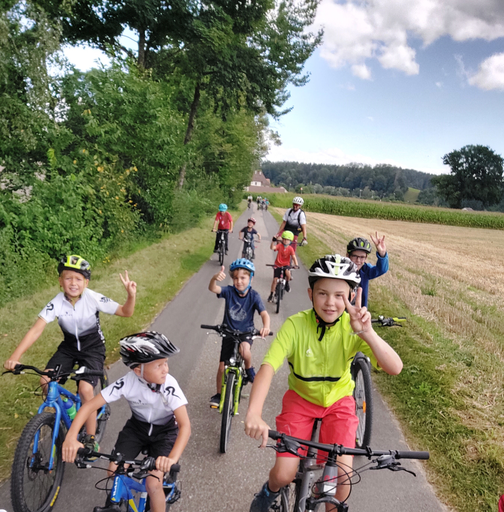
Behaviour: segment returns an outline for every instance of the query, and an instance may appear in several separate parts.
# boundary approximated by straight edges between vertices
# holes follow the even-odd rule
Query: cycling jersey
[[[153,425],[164,425],[168,423],[174,415],[174,411],[180,407],[187,404],[187,401],[175,378],[167,373],[165,383],[160,386],[158,392],[151,389],[146,381],[138,376],[133,371],[129,371],[125,376],[119,379],[101,391],[103,399],[108,403],[113,402],[123,397],[127,400],[135,418],[151,425],[149,436]]]
[[[119,304],[101,294],[86,288],[83,292],[79,300],[73,305],[65,296],[63,292],[59,293],[53,300],[48,303],[44,309],[40,312],[39,317],[48,323],[58,319],[58,323],[64,335],[64,342],[72,347],[76,347],[78,351],[84,350],[97,343],[104,343],[105,339],[100,327],[99,312],[101,312],[113,315],[118,310]]]
[[[306,216],[304,211],[300,209],[296,210],[291,208],[286,211],[282,220],[286,222],[284,230],[289,231],[296,235],[302,230],[301,226],[306,224]]]
[[[277,252],[277,256],[274,264],[279,267],[285,266],[289,266],[291,257],[296,253],[291,245],[286,246],[281,242],[277,244],[273,250]]]
[[[300,312],[288,318],[280,329],[270,347],[263,361],[271,365],[275,372],[281,367],[286,357],[290,368],[288,380],[289,389],[294,391],[307,401],[327,408],[344,397],[353,395],[354,383],[351,377],[349,362],[359,350],[370,357],[373,366],[377,367],[377,362],[369,346],[358,335],[352,335],[349,315],[345,312],[334,326],[326,328],[325,334],[320,342],[317,330],[317,323],[313,309]]]
[[[218,229],[221,230],[229,230],[231,225],[232,219],[232,215],[228,212],[218,212],[216,215],[215,220],[218,220]]]
[[[227,325],[229,328],[238,330],[244,332],[248,332],[254,329],[254,322],[253,320],[255,311],[262,313],[265,309],[264,305],[260,296],[256,291],[250,288],[244,297],[240,296],[233,286],[226,286],[221,288],[221,292],[216,296],[219,298],[224,298],[226,302],[223,323]]]

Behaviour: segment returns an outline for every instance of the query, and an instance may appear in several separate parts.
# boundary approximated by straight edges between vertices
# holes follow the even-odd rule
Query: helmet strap
[[[329,324],[327,323],[319,316],[314,307],[313,308],[317,324],[317,333],[320,327],[321,333],[318,339],[318,341],[322,341],[326,331],[326,328],[331,327],[332,327],[338,323],[341,317],[337,317],[339,318],[334,322]]]

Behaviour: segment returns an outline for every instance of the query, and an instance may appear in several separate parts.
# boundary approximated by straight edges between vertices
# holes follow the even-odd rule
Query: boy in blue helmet
[[[255,270],[254,264],[247,259],[241,258],[230,264],[230,274],[234,285],[221,287],[216,282],[222,282],[226,277],[224,265],[220,271],[212,277],[209,286],[209,290],[216,294],[218,298],[224,298],[226,302],[223,323],[230,328],[244,332],[248,332],[254,329],[254,316],[255,310],[260,314],[263,324],[259,334],[263,337],[270,333],[270,318],[258,293],[250,287]],[[225,363],[231,355],[235,344],[230,340],[223,338],[221,350],[219,367],[216,380],[217,393],[210,398],[210,407],[218,407],[220,402],[220,396]],[[253,382],[255,377],[255,371],[252,365],[251,347],[252,343],[246,340],[240,344],[240,353],[244,360],[249,382]]]
[[[228,236],[229,232],[233,233],[233,220],[231,214],[227,210],[228,208],[226,204],[222,203],[219,206],[219,210],[216,215],[214,225],[212,231],[217,232],[214,249],[214,253],[218,251],[219,237],[219,232],[224,230],[225,236],[225,253],[227,256],[228,250]]]

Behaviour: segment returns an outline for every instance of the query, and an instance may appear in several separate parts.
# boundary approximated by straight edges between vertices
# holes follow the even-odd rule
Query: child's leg
[[[278,278],[274,277],[272,282],[271,289],[271,293],[274,293],[276,288],[276,283],[277,285]]]
[[[163,489],[163,473],[158,470],[154,470],[149,473],[154,476],[146,479],[146,486],[147,490],[150,500],[150,508],[151,512],[164,512],[166,507],[165,502],[165,497]]]
[[[83,405],[88,402],[94,398],[94,388],[92,384],[86,381],[80,380],[78,388],[80,397]],[[88,417],[85,424],[86,428],[87,435],[95,435],[96,431],[96,418],[97,414],[95,410]]]
[[[252,365],[251,347],[249,343],[245,341],[241,343],[239,347],[240,353],[244,360],[246,369],[249,369]]]
[[[277,457],[274,466],[270,471],[268,485],[269,489],[274,492],[278,492],[283,487],[289,484],[295,477],[299,463],[299,458],[295,457]]]
[[[286,280],[287,282],[291,280],[291,273],[289,269],[287,269],[285,270]]]
[[[224,373],[224,363],[222,360],[219,364],[216,380],[216,385],[217,393],[220,394],[222,389],[222,380]]]

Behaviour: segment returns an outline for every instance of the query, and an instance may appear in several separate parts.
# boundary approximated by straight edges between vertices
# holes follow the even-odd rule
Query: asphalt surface
[[[181,460],[182,499],[170,509],[176,512],[247,512],[253,496],[267,479],[268,473],[274,462],[275,452],[271,449],[258,449],[259,443],[244,435],[243,421],[248,403],[249,385],[244,389],[239,415],[233,419],[229,452],[224,454],[219,453],[219,442],[221,417],[217,411],[209,408],[208,400],[215,392],[215,382],[220,350],[220,338],[201,329],[199,324],[217,324],[222,321],[224,301],[219,299],[207,289],[210,279],[220,268],[215,254],[188,282],[175,298],[153,322],[152,329],[162,332],[181,349],[181,353],[170,359],[170,373],[176,377],[189,401],[188,410],[192,426],[192,436]],[[424,476],[421,462],[405,461],[403,465],[417,474],[416,478],[406,472],[370,471],[363,473],[361,482],[353,488],[349,504],[350,511],[371,510],[375,512],[394,510],[402,512],[439,512],[448,510],[438,502]],[[307,294],[307,274],[304,268],[295,271],[291,294],[287,294],[278,315],[274,312],[273,305],[266,302],[272,280],[272,268],[264,266],[274,261],[274,254],[269,248],[271,238],[277,231],[278,225],[269,212],[255,212],[255,205],[253,214],[257,220],[256,228],[263,238],[263,242],[256,245],[256,273],[252,285],[261,295],[271,316],[271,329],[276,333],[287,316],[311,307]],[[94,506],[104,506],[105,492],[95,489],[95,483],[106,475],[98,469],[77,469],[74,465],[66,464],[62,488],[53,512],[92,511]],[[397,423],[375,390],[375,408],[372,447],[376,449],[408,449]],[[284,365],[276,374],[262,415],[273,429],[275,425],[274,419],[281,407],[281,400],[287,386],[288,366]],[[112,404],[112,413],[101,447],[102,452],[110,452],[118,433],[130,415],[125,400]],[[250,213],[247,209],[235,224],[236,229],[230,236],[230,249],[225,261],[226,268],[235,259],[241,256],[242,243],[238,239],[238,232],[245,224]],[[257,370],[272,338],[255,340],[252,350],[254,364]],[[10,501],[9,482],[4,482],[0,489],[0,509],[13,512]],[[124,374],[127,368],[119,361],[108,370],[111,382]],[[106,467],[106,462],[99,462],[95,465]],[[356,459],[353,467],[358,467],[361,463]],[[256,327],[262,322],[258,316]]]

